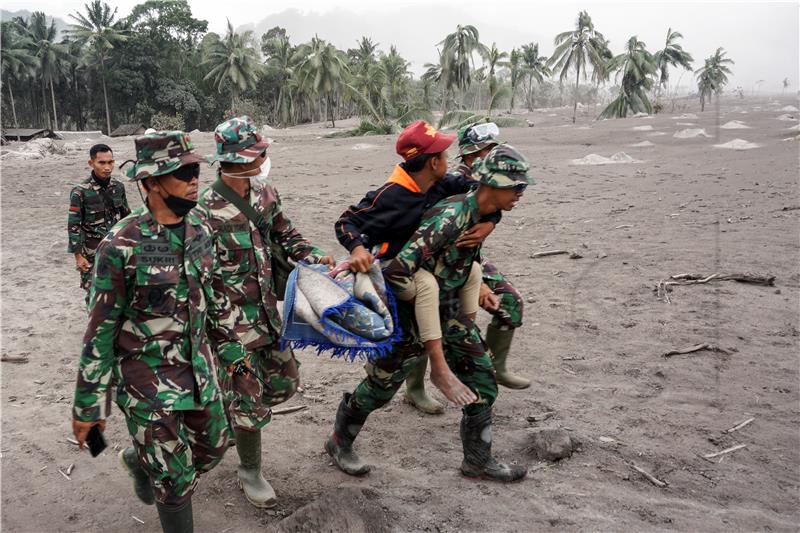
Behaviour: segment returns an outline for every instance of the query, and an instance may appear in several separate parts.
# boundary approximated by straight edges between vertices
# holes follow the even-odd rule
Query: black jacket
[[[419,226],[426,211],[444,198],[465,193],[476,187],[478,182],[459,174],[449,174],[430,188],[426,193],[422,193],[414,180],[398,165],[385,184],[376,190],[371,191],[356,205],[352,206],[342,214],[335,224],[336,238],[350,253],[357,245],[362,245],[369,251],[375,246],[380,246],[377,256],[383,259],[391,259],[398,254]],[[485,217],[482,221],[500,222],[501,216],[499,212]]]

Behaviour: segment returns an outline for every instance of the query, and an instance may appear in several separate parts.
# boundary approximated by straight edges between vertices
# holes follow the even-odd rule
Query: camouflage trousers
[[[221,399],[193,410],[173,411],[146,411],[134,408],[122,409],[140,464],[149,475],[153,485],[156,499],[160,503],[170,505],[180,505],[190,498],[196,488],[199,474],[209,471],[220,462],[227,448],[231,430]]]
[[[509,330],[519,328],[522,324],[524,303],[522,297],[515,288],[495,266],[487,261],[484,261],[482,265],[483,269],[483,282],[500,298],[500,304],[498,310],[489,312],[493,315],[491,326],[500,330]]]
[[[235,430],[257,431],[270,422],[272,414],[271,407],[285,402],[295,394],[299,385],[299,363],[290,347],[283,351],[273,347],[261,347],[250,352],[248,357],[253,372],[230,376],[224,369],[220,369],[220,379],[226,400],[226,407]]]
[[[427,357],[423,346],[417,338],[413,307],[403,302],[398,302],[398,311],[400,326],[404,333],[404,338],[394,345],[392,353],[374,362],[369,362],[364,366],[367,376],[358,385],[351,396],[348,407],[365,417],[370,413],[388,403],[399,389],[410,372]],[[477,414],[492,406],[496,399],[498,392],[493,365],[483,340],[477,327],[466,315],[461,314],[453,318],[442,321],[443,331],[442,341],[446,360],[453,373],[478,396],[478,401],[465,407],[464,412],[470,416]]]

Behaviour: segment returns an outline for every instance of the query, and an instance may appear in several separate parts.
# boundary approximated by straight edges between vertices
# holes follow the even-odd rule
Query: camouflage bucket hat
[[[202,157],[195,153],[193,144],[188,134],[178,131],[167,131],[152,133],[135,138],[136,160],[130,160],[123,163],[120,168],[130,162],[134,163],[125,173],[131,181],[138,181],[149,177],[169,174],[183,166],[193,164],[198,164],[203,161]]]
[[[462,127],[457,132],[459,155],[460,157],[479,152],[485,148],[498,145],[500,142],[497,138],[499,135],[499,129],[496,124],[489,122],[475,122]]]
[[[253,120],[246,115],[229,119],[217,126],[214,133],[216,142],[217,152],[212,161],[218,161],[232,163],[249,163],[253,161],[265,150],[269,147],[272,139],[262,139]]]
[[[536,183],[534,179],[528,175],[529,165],[527,160],[514,148],[507,144],[497,145],[485,158],[477,160],[473,168],[474,175],[481,183],[494,188],[512,188],[522,184],[532,185]]]

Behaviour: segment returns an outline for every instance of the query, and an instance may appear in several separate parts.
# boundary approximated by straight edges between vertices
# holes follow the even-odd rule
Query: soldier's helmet
[[[535,184],[535,180],[528,174],[529,164],[525,157],[509,144],[501,144],[495,147],[484,159],[477,159],[473,167],[473,174],[481,183],[494,188],[513,188],[523,185],[530,185]]]
[[[270,146],[272,139],[263,139],[258,131],[255,122],[249,117],[245,115],[227,120],[216,127],[214,132],[217,151],[212,160],[231,163],[249,163],[253,161]]]
[[[494,122],[474,122],[460,128],[457,133],[458,142],[459,156],[461,157],[478,152],[486,148],[500,144],[499,138],[499,128]]]
[[[131,167],[127,169],[126,174],[131,181],[138,181],[153,176],[157,176],[169,174],[184,166],[198,164],[203,161],[202,157],[195,152],[193,144],[188,134],[180,131],[161,131],[140,136],[135,139],[136,160],[130,160],[123,163],[120,168],[128,163],[134,163]]]

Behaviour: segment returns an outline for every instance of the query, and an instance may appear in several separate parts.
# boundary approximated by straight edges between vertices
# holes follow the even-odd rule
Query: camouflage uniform
[[[97,247],[102,239],[118,221],[130,214],[130,210],[126,197],[124,185],[115,179],[109,177],[109,183],[102,187],[92,174],[87,179],[76,185],[71,191],[67,230],[69,239],[67,251],[72,254],[79,253],[93,266]],[[92,267],[86,272],[81,272],[80,286],[87,292],[87,304],[92,272]]]
[[[295,393],[299,384],[298,362],[290,348],[282,352],[277,349],[281,326],[278,302],[272,277],[271,246],[263,238],[260,230],[235,206],[210,187],[202,193],[196,212],[212,227],[215,249],[221,267],[225,288],[231,302],[236,323],[235,328],[246,347],[257,380],[223,376],[223,388],[227,391],[230,415],[236,429],[257,431],[270,421],[270,407],[286,401]],[[305,240],[283,211],[277,190],[269,184],[258,183],[251,186],[247,202],[262,213],[269,228],[271,242],[280,246],[295,261],[317,262],[325,254]],[[215,129],[218,146],[217,160],[238,163],[251,162],[269,145],[257,133],[254,123],[245,117],[229,119]],[[236,151],[223,152],[224,146],[236,145]]]
[[[483,281],[500,299],[499,309],[492,311],[487,311],[493,316],[491,326],[500,330],[510,330],[518,328],[522,325],[524,302],[522,297],[516,289],[498,268],[488,260],[481,258],[481,264],[483,271]],[[469,179],[473,179],[471,168],[462,162],[454,172],[459,175]]]
[[[74,419],[85,422],[103,420],[109,415],[105,399],[111,381],[116,384],[117,403],[123,412],[141,465],[150,476],[159,504],[181,505],[189,499],[197,483],[197,474],[210,470],[222,459],[231,430],[224,412],[212,344],[222,365],[232,364],[245,358],[245,350],[234,330],[234,321],[213,247],[211,228],[192,213],[184,218],[182,237],[158,223],[147,208],[143,206],[115,226],[99,245],[90,298],[89,319],[80,360],[73,412]],[[136,139],[138,162],[127,173],[133,179],[169,174],[184,164],[199,162],[188,137],[178,131],[141,136]]]

